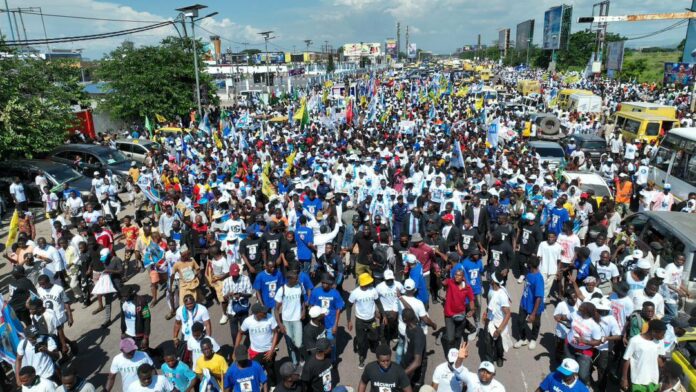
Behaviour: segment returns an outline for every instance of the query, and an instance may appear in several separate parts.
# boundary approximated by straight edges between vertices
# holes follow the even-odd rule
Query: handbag
[[[249,311],[250,305],[249,300],[246,298],[241,298],[238,300],[233,300],[232,303],[232,309],[235,314],[246,313]]]
[[[99,279],[93,288],[91,294],[96,295],[103,295],[107,294],[116,293],[117,291],[114,286],[110,276],[108,273],[102,273]]]
[[[459,323],[465,321],[467,317],[465,312],[457,314],[456,314],[452,316],[452,320],[457,323]]]

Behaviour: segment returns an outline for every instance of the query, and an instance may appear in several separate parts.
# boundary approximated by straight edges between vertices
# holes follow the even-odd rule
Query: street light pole
[[[270,37],[270,35],[274,32],[272,31],[264,31],[266,32],[262,32],[258,33],[258,34],[263,36],[265,43],[265,48],[266,62],[265,60],[266,68],[266,81],[267,91],[270,95],[270,87],[271,87],[269,78],[270,72],[269,62],[268,43],[269,40],[274,38],[276,37]]]
[[[191,24],[193,48],[196,93],[197,107],[199,116],[203,117],[200,90],[200,84],[198,62],[195,33],[195,22],[210,17],[217,15],[217,12],[212,13],[201,18],[197,19],[199,12],[199,10],[207,8],[207,6],[197,4],[176,9],[182,18],[182,23],[185,29],[185,18],[188,17],[191,19]]]

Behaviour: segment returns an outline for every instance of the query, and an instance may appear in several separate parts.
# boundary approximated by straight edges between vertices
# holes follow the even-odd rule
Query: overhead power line
[[[4,44],[8,46],[19,46],[36,45],[71,42],[92,40],[116,37],[126,35],[157,29],[174,24],[171,20],[170,21],[162,22],[151,25],[130,29],[106,33],[88,35],[53,38],[44,39],[22,40],[6,41]]]
[[[47,17],[65,18],[72,19],[90,20],[101,21],[125,22],[140,23],[159,23],[163,21],[161,20],[158,21],[148,20],[117,19],[105,18],[92,17],[72,15],[65,15],[53,14],[41,13],[33,11],[27,11],[22,8],[21,13],[26,14],[37,15],[41,15]],[[4,9],[0,9],[0,12],[8,12]]]
[[[626,40],[637,40],[639,39],[648,38],[680,27],[688,22],[688,19],[683,19],[669,26],[654,32],[648,33],[643,35],[632,37],[627,38]]]
[[[238,42],[227,37],[211,31],[203,27],[199,24],[195,24],[196,27],[210,34],[219,36],[221,39],[234,44],[248,46],[259,46],[263,44],[265,43],[263,42],[254,43],[244,42]]]

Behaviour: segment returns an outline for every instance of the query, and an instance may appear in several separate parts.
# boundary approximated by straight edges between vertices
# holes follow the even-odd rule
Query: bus
[[[681,200],[686,200],[690,192],[696,192],[696,128],[675,128],[669,131],[662,141],[657,151],[653,156],[651,160],[652,169],[650,171],[649,178],[653,180],[658,187],[662,187],[665,183],[669,183],[672,187],[671,192],[675,197]]]
[[[574,94],[589,95],[593,95],[592,91],[577,89],[561,89],[558,94],[558,107],[563,110],[568,110],[570,103],[570,96]]]
[[[676,115],[677,109],[675,106],[658,104],[657,103],[641,102],[623,102],[618,105],[618,112],[637,112],[660,116],[676,119]]]
[[[615,120],[615,129],[622,133],[624,140],[646,142],[651,143],[655,140],[659,140],[663,134],[679,125],[678,120],[672,118],[650,114],[645,112],[627,112],[621,111],[616,113]]]

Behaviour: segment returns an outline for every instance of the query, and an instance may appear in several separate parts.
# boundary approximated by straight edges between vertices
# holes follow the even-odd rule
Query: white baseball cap
[[[489,361],[483,361],[479,366],[478,370],[484,370],[492,374],[495,374],[495,366]]]
[[[312,306],[309,310],[309,314],[310,318],[314,318],[318,317],[323,314],[324,315],[326,315],[329,311],[319,306],[314,305],[316,306]]]
[[[384,271],[384,279],[386,280],[390,280],[395,278],[394,272],[392,270],[388,269]]]
[[[565,358],[557,369],[560,373],[566,376],[571,376],[569,375],[577,374],[579,370],[579,364],[573,359],[569,358]]]
[[[448,352],[447,357],[447,359],[450,364],[454,364],[456,361],[458,357],[458,352],[459,350],[455,348],[451,348]]]
[[[644,259],[640,259],[636,264],[636,268],[643,269],[651,269],[651,264],[648,260]]]
[[[654,273],[657,278],[665,279],[667,275],[666,270],[663,268],[657,268]]]
[[[643,252],[639,249],[635,249],[633,252],[633,257],[642,258],[643,256]]]
[[[409,278],[408,280],[407,278],[403,285],[404,289],[405,290],[409,291],[415,289],[416,285],[414,280]]]

